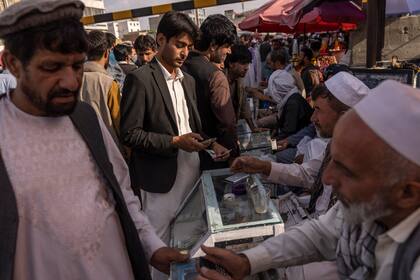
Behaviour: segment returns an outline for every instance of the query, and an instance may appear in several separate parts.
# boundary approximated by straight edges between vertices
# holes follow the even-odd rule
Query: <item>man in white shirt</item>
[[[197,100],[194,79],[180,69],[186,58],[198,34],[197,27],[187,15],[179,12],[168,12],[162,18],[158,26],[156,39],[158,46],[158,52],[153,60],[136,71],[129,73],[125,81],[121,103],[121,134],[123,143],[130,147],[132,152],[130,162],[131,176],[135,189],[140,192],[144,210],[160,238],[168,245],[170,240],[170,224],[181,204],[193,187],[200,175],[200,161],[199,152],[209,147],[210,143],[204,144],[200,116],[197,107]],[[211,147],[220,160],[227,160],[229,156],[229,151],[217,143],[212,143]],[[163,277],[153,272],[154,280]]]
[[[185,261],[187,257],[168,247],[159,239],[147,218],[140,210],[140,202],[131,189],[129,171],[116,145],[102,120],[98,118],[91,107],[77,100],[83,77],[83,69],[87,48],[87,35],[80,21],[85,4],[77,0],[35,0],[19,2],[0,13],[0,36],[5,41],[4,62],[17,79],[17,88],[8,95],[0,98],[0,260],[0,279],[139,279],[150,280],[149,264],[168,274],[170,262]]]
[[[246,276],[273,267],[283,267],[323,260],[336,260],[341,279],[375,279],[379,280],[398,279],[420,279],[419,239],[420,231],[420,150],[417,145],[420,141],[420,132],[416,129],[420,120],[420,91],[391,80],[387,81],[376,88],[363,100],[341,118],[334,131],[331,148],[331,158],[323,178],[326,184],[332,185],[341,200],[335,206],[317,220],[309,221],[285,233],[270,239],[255,248],[245,251],[240,256],[220,248],[204,248],[208,255],[208,259],[225,267],[232,275],[232,279],[242,279]],[[214,271],[202,270],[200,279],[227,279]]]

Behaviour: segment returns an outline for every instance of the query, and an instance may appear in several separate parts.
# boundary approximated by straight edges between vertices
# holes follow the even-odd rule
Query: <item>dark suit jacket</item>
[[[179,134],[175,118],[174,110],[167,84],[155,58],[152,62],[128,74],[124,84],[121,103],[121,141],[132,149],[129,165],[133,188],[141,188],[146,191],[156,193],[166,193],[170,191],[175,180],[177,171],[177,159],[178,149],[171,144],[172,138]],[[190,75],[185,73],[182,83],[189,112],[191,131],[201,133],[201,123],[196,104],[195,81]]]
[[[125,75],[126,75],[131,72],[139,68],[137,66],[133,64],[123,63],[118,63],[121,68],[123,71]]]

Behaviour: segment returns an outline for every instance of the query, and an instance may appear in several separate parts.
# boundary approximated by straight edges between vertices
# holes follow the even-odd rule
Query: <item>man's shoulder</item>
[[[189,82],[195,82],[195,81],[194,77],[185,71],[181,69],[182,72],[184,76],[184,79]]]
[[[105,72],[95,71],[85,71],[83,74],[84,79],[89,80],[98,80],[102,79],[107,80],[114,80],[114,78],[112,76]]]
[[[199,53],[195,53],[189,55],[182,68],[184,70],[189,72],[192,74],[202,74],[206,75],[210,72],[215,72],[219,70],[216,66],[202,55],[198,54]],[[198,73],[193,73],[193,72],[197,72]]]
[[[130,78],[135,80],[139,83],[144,83],[152,79],[153,76],[152,75],[154,68],[152,67],[148,64],[147,64],[130,72],[126,75],[126,78]]]
[[[114,78],[107,74],[100,72],[84,72],[83,77],[83,81],[84,86],[83,87],[83,91],[87,91],[91,90],[92,86],[96,89],[98,87],[94,85],[100,85],[98,88],[105,91],[109,90],[110,87],[112,87],[112,83],[114,82]]]
[[[297,93],[292,94],[288,99],[286,103],[288,105],[294,105],[301,106],[305,104],[307,102],[300,93],[296,92]]]

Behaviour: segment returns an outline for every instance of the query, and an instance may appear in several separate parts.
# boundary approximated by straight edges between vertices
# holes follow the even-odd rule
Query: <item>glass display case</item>
[[[200,245],[213,246],[230,249],[234,251],[241,251],[255,246],[267,238],[277,235],[284,231],[284,226],[280,215],[261,182],[257,176],[244,174],[233,176],[229,169],[219,169],[221,170],[204,171],[196,184],[179,209],[171,225],[171,238],[170,245],[187,253],[194,259],[205,254],[200,249]],[[179,269],[187,269],[187,265],[174,265],[171,279],[185,279],[179,275],[184,275]]]
[[[239,146],[241,154],[245,154],[249,155],[258,156],[272,153],[273,149],[277,149],[273,146],[276,141],[272,142],[271,139],[270,131],[260,132],[252,132],[245,120],[239,120],[236,128],[238,137]]]
[[[267,152],[271,153],[272,149],[271,136],[269,131],[264,131],[266,132],[247,133],[239,135],[238,134],[239,145],[241,153],[254,150],[267,150]]]

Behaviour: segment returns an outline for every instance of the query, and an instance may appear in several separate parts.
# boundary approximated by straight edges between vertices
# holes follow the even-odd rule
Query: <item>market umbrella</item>
[[[239,24],[239,28],[243,30],[265,32],[273,32],[296,33],[329,31],[341,29],[344,30],[351,30],[357,28],[356,22],[365,20],[365,15],[357,5],[350,1],[330,2],[324,2],[307,13],[302,17],[301,10],[312,1],[288,0],[274,0],[267,3],[258,9]]]
[[[408,13],[413,14],[420,13],[420,1],[418,0],[387,0],[386,5],[386,14],[389,15],[407,14]]]

